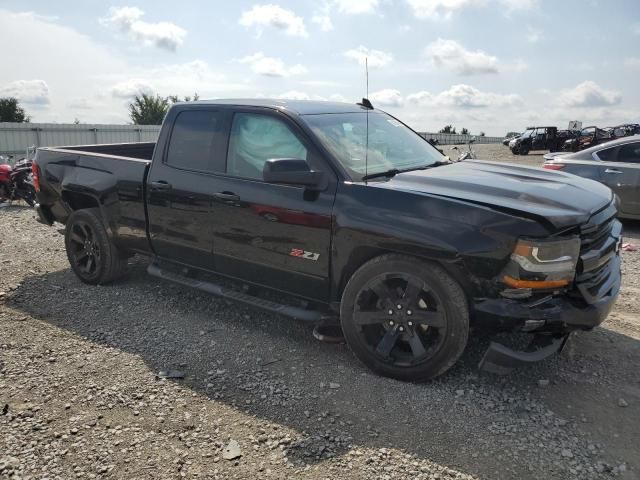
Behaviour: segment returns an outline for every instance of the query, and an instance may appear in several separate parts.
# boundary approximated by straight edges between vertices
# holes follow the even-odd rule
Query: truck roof
[[[193,104],[210,105],[227,105],[250,106],[264,107],[285,110],[298,115],[304,115],[334,113],[349,113],[367,111],[366,108],[355,103],[349,103],[325,101],[307,100],[265,99],[254,99],[224,99],[202,100],[180,103],[183,105]]]

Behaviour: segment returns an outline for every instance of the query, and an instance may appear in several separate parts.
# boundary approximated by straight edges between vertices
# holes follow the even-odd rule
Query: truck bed
[[[140,142],[138,143],[103,144],[75,146],[57,147],[51,147],[55,150],[65,150],[76,151],[80,153],[95,153],[104,155],[131,158],[151,161],[156,142]]]
[[[56,221],[65,224],[72,211],[78,208],[100,208],[102,217],[108,224],[116,244],[129,251],[148,252],[149,248],[146,231],[146,214],[144,201],[146,176],[155,146],[155,142],[70,146],[39,148],[35,160],[40,172],[39,176],[41,189],[39,197],[43,220],[50,222]]]

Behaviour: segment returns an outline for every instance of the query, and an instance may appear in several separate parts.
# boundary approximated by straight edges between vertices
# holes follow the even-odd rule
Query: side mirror
[[[266,183],[296,185],[303,186],[312,189],[321,190],[326,186],[327,180],[326,175],[322,172],[314,171],[310,169],[306,161],[301,159],[282,158],[270,159],[265,162],[263,169],[263,179]]]

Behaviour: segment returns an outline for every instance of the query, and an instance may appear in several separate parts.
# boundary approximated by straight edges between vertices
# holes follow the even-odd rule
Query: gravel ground
[[[576,336],[563,354],[503,378],[479,373],[476,366],[489,340],[475,331],[460,363],[440,379],[427,384],[408,384],[375,376],[359,364],[344,345],[325,345],[314,340],[309,326],[222,300],[146,276],[146,259],[133,258],[128,277],[115,285],[96,287],[84,285],[69,271],[61,234],[36,222],[31,209],[13,205],[0,210],[0,478],[213,478],[538,479],[640,479],[640,308],[638,304],[640,252],[623,252],[624,285],[616,308],[602,327]],[[474,146],[482,158],[512,159],[505,146]],[[640,243],[640,225],[628,222],[625,227],[632,242]],[[514,157],[517,162],[541,162],[540,156]],[[162,378],[161,371],[185,378]]]

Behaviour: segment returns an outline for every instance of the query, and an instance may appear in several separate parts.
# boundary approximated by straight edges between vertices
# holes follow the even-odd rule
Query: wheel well
[[[74,211],[82,209],[99,207],[98,201],[93,197],[89,195],[81,193],[66,191],[62,192],[62,200]]]
[[[467,299],[469,307],[471,306],[471,299],[468,292],[472,291],[471,285],[468,277],[464,275],[458,264],[454,265],[448,262],[444,262],[437,259],[408,254],[404,252],[379,249],[368,247],[362,247],[353,252],[347,267],[345,269],[339,287],[338,297],[337,301],[340,302],[345,288],[349,280],[358,269],[367,262],[376,257],[387,254],[396,254],[416,258],[417,260],[435,263],[445,270],[454,280],[460,284]]]

